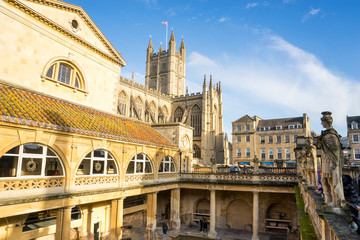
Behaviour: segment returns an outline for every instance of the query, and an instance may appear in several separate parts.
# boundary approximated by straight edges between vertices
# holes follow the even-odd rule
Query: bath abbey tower
[[[169,130],[164,125],[174,124],[178,123],[193,127],[193,133],[190,140],[183,139],[179,139],[184,148],[188,144],[192,143],[193,156],[185,159],[190,163],[193,159],[193,163],[210,163],[211,158],[215,159],[217,163],[223,163],[228,161],[227,147],[224,152],[224,144],[225,140],[223,131],[222,106],[222,94],[220,81],[214,85],[211,74],[209,84],[205,74],[203,84],[203,93],[190,93],[185,88],[186,56],[186,50],[183,38],[178,52],[176,49],[176,42],[173,30],[169,42],[169,49],[164,51],[161,45],[158,52],[155,53],[151,37],[147,48],[146,59],[146,65],[145,88],[132,80],[121,78],[117,88],[118,104],[117,109],[117,113],[128,117],[151,123],[157,130],[171,138]]]

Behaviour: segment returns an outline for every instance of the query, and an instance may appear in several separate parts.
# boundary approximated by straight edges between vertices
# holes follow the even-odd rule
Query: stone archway
[[[195,208],[195,212],[198,213],[204,213],[209,214],[210,212],[210,201],[206,199],[201,199],[196,203]]]
[[[252,209],[250,205],[244,201],[239,199],[238,199],[229,203],[229,204],[226,211],[226,220],[227,226],[233,229],[235,229],[251,231],[252,227]]]

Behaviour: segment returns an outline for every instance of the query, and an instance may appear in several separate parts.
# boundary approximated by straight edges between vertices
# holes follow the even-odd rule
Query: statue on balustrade
[[[322,151],[321,156],[321,182],[323,186],[323,190],[325,199],[325,204],[331,207],[341,207],[341,205],[344,200],[344,196],[342,180],[342,158],[341,141],[341,136],[337,132],[332,126],[333,118],[332,120],[331,112],[325,111],[327,112],[322,112],[322,116],[321,120],[322,126],[327,129],[322,131],[319,139],[317,145]]]
[[[311,136],[306,139],[306,158],[305,158],[307,163],[306,166],[306,176],[309,185],[316,185],[315,174],[315,157],[316,155],[314,154],[316,150],[316,147],[313,145]]]

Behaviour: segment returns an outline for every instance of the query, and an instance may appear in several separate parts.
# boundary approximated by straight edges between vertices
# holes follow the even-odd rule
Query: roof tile
[[[147,124],[101,112],[88,107],[82,106],[46,96],[41,95],[33,92],[17,88],[6,84],[0,83],[0,121],[21,124],[35,127],[48,128],[60,131],[73,132],[85,135],[97,136],[101,136],[112,139],[121,139],[127,142],[146,144],[159,146],[176,147],[176,146]]]

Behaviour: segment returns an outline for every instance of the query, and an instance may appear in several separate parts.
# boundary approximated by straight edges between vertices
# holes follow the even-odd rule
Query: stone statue
[[[212,158],[211,156],[210,160],[212,168],[212,172],[215,172],[216,168],[216,160],[214,156],[212,154]]]
[[[259,170],[259,160],[256,156],[256,154],[253,160],[254,166],[254,172],[252,173],[257,174],[258,174]]]
[[[321,158],[321,182],[323,186],[323,190],[325,198],[325,204],[331,207],[341,207],[341,204],[344,200],[344,196],[342,180],[342,162],[341,137],[337,132],[332,126],[333,118],[332,120],[331,112],[322,112],[322,116],[321,120],[322,126],[327,130],[322,131],[319,139],[318,140],[318,148],[322,149]]]

